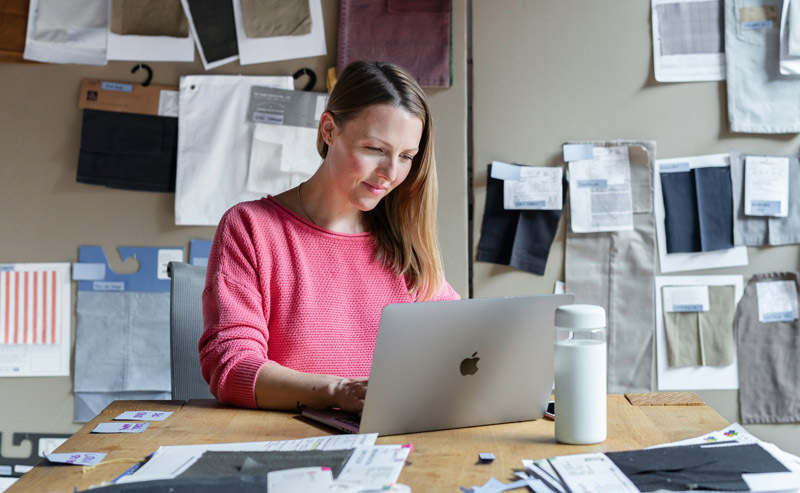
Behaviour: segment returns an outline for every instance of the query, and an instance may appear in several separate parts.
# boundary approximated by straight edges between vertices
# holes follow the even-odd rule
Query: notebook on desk
[[[382,312],[362,417],[334,410],[304,410],[302,414],[346,432],[388,435],[539,419],[544,415],[552,390],[553,378],[554,314],[557,306],[573,303],[573,294],[561,294],[386,305]]]

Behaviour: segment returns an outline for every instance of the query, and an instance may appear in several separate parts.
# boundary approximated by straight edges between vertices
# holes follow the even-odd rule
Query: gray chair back
[[[168,271],[171,278],[170,321],[172,396],[176,400],[181,400],[214,398],[202,376],[199,362],[198,343],[204,328],[202,310],[202,293],[205,285],[206,267],[190,265],[182,262],[169,262]]]

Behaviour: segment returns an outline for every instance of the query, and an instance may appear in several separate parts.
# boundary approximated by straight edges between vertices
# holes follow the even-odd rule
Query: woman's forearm
[[[335,376],[306,373],[294,370],[275,364],[266,364],[259,371],[256,382],[256,404],[261,409],[294,410],[306,408],[320,408],[337,407],[347,411],[359,412],[363,407],[363,402],[366,392],[367,379],[352,379]]]

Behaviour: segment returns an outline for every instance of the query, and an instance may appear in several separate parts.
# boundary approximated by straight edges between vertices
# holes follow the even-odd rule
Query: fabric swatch
[[[310,9],[308,1],[286,0],[241,0],[241,6],[246,36],[250,38],[305,35],[311,32],[312,23]]]
[[[180,0],[112,0],[110,29],[114,33],[124,35],[166,36],[185,38],[189,35],[188,22],[183,10]]]
[[[791,155],[789,159],[789,204],[787,217],[768,217],[768,241],[770,246],[775,246],[791,244],[800,244],[800,162],[797,155]]]
[[[353,453],[353,449],[334,450],[278,451],[210,451],[204,452],[200,458],[178,477],[183,478],[195,478],[222,477],[244,474],[265,476],[269,472],[302,467],[330,467],[334,478],[337,478]]]
[[[487,193],[480,239],[478,249],[477,260],[511,266],[518,269],[540,275],[544,274],[550,249],[556,234],[562,213],[562,210],[505,210],[503,204],[504,180],[491,178],[491,164],[487,172]],[[562,188],[566,192],[566,186]]]
[[[733,322],[735,311],[735,286],[708,286],[709,294],[709,310],[705,312],[664,312],[664,325],[667,342],[668,363],[670,367],[703,366],[726,366],[733,363],[735,348],[733,329]]]
[[[350,62],[363,60],[391,62],[405,68],[423,87],[447,87],[451,85],[450,66],[451,37],[450,14],[450,0],[430,0],[426,2],[389,2],[370,0],[341,0],[340,7],[337,68],[340,73]]]
[[[26,34],[26,39],[23,57],[28,60],[52,63],[70,63],[102,65],[107,64],[106,53],[109,13],[109,2],[93,0],[74,0],[67,2],[60,0],[31,0],[29,12],[30,20]]]
[[[84,109],[77,177],[77,182],[101,185],[113,188],[148,191],[171,192],[175,190],[178,118]]]
[[[694,179],[690,172],[660,173],[665,213],[665,225],[667,253],[681,253],[701,251],[699,228],[699,221],[697,215],[697,196]]]
[[[735,246],[763,246],[768,244],[768,218],[763,216],[746,216],[744,210],[744,172],[746,155],[740,153],[732,152],[730,158],[732,193],[733,221],[733,242]]]
[[[199,43],[202,47],[204,56],[207,62],[211,63],[238,55],[238,47],[233,9],[232,3],[215,0],[185,0],[189,6],[194,27]]]

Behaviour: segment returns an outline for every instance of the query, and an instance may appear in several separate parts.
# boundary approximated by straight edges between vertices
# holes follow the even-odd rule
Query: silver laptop
[[[335,410],[305,410],[302,414],[347,432],[389,435],[538,419],[544,416],[553,385],[554,313],[558,306],[573,303],[573,294],[561,294],[386,305],[382,312],[363,412],[360,418]]]

